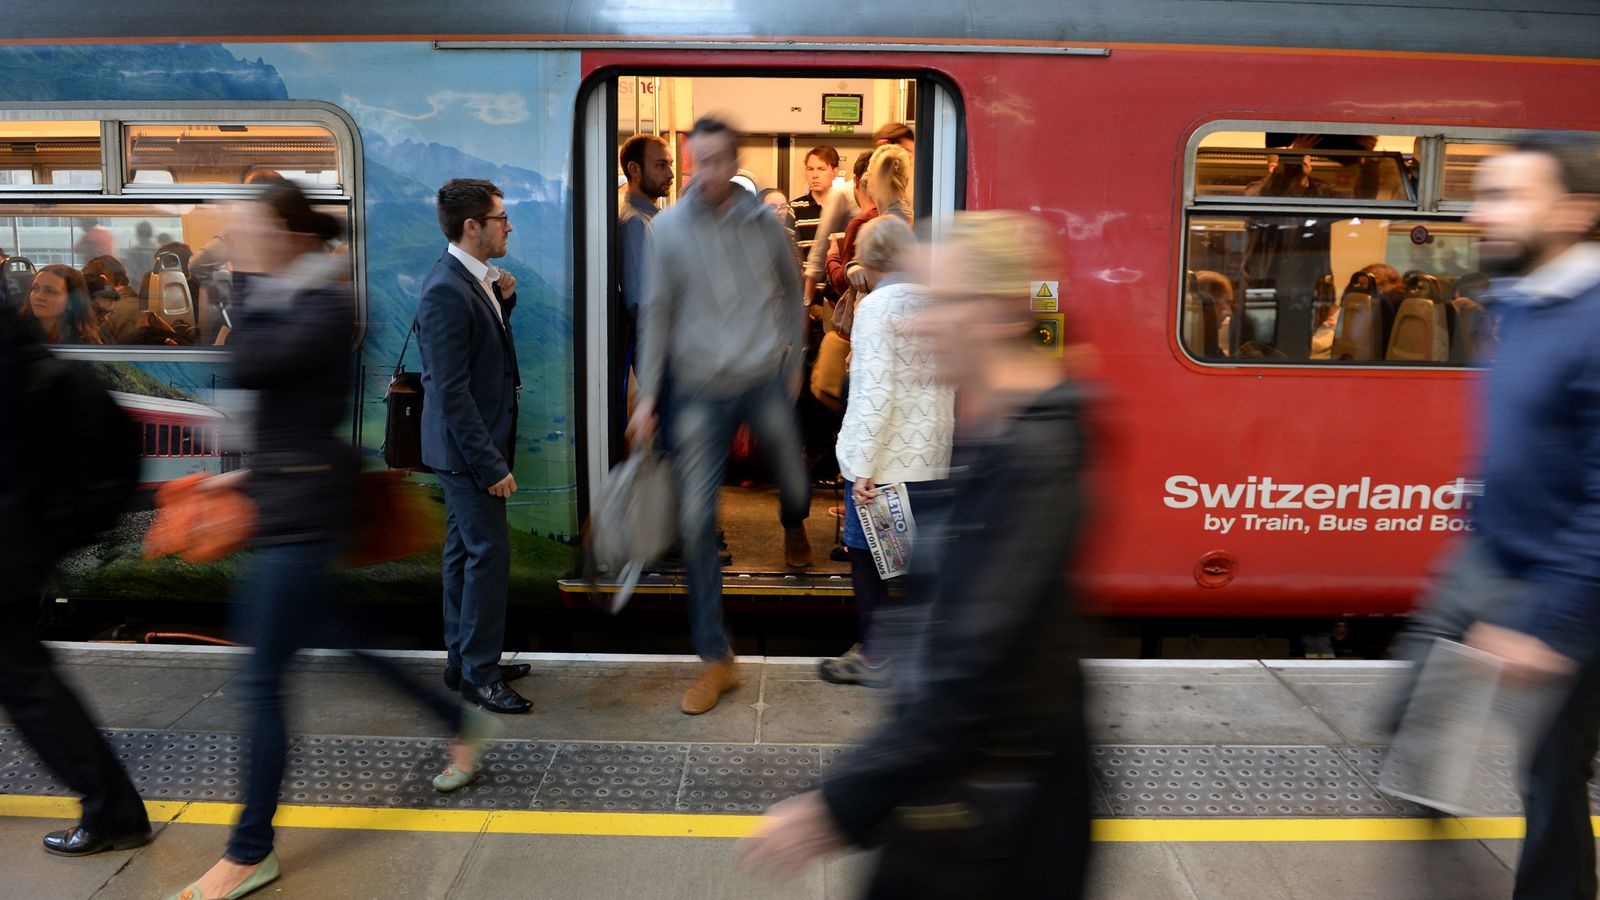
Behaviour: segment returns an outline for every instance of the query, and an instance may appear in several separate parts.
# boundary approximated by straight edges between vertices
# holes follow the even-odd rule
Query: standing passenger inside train
[[[51,344],[102,344],[100,328],[88,290],[87,283],[80,271],[67,265],[53,264],[43,268],[34,275],[26,303],[21,306],[19,312],[24,322],[34,330],[43,342]]]
[[[643,305],[639,399],[628,432],[629,444],[638,447],[656,432],[663,374],[670,370],[673,383],[672,415],[666,439],[674,454],[680,527],[688,575],[691,638],[703,670],[682,698],[681,711],[693,715],[709,711],[739,682],[722,608],[722,579],[715,534],[718,497],[735,431],[743,422],[748,424],[778,476],[786,564],[798,568],[811,564],[811,549],[804,525],[810,511],[810,487],[803,462],[792,399],[798,389],[805,320],[799,281],[787,234],[763,204],[730,181],[737,168],[738,134],[727,123],[711,115],[695,122],[687,141],[696,166],[694,182],[679,204],[659,216],[653,224],[647,298]]]
[[[1600,737],[1600,243],[1591,238],[1600,218],[1600,139],[1587,132],[1539,132],[1522,136],[1511,153],[1485,159],[1476,174],[1476,198],[1467,220],[1480,228],[1479,259],[1484,272],[1506,276],[1494,283],[1493,295],[1501,310],[1500,345],[1483,389],[1482,495],[1476,500],[1472,533],[1456,545],[1449,564],[1397,642],[1397,656],[1420,665],[1437,639],[1462,642],[1497,657],[1511,679],[1549,683],[1555,699],[1549,724],[1527,741],[1532,755],[1521,760],[1526,829],[1516,875],[1517,900],[1594,898],[1597,891],[1595,845],[1587,787]]]
[[[640,306],[646,295],[644,284],[647,263],[651,223],[659,211],[657,201],[669,195],[674,175],[667,141],[657,135],[639,134],[629,138],[620,149],[619,162],[627,180],[623,201],[618,211],[619,281],[620,300],[627,319],[627,333],[624,362],[616,374],[617,393],[614,408],[620,411],[625,425],[629,377],[637,365],[637,335]]]
[[[250,712],[242,808],[221,861],[169,900],[207,900],[242,897],[279,878],[273,825],[289,747],[286,723],[285,673],[292,656],[312,641],[349,637],[341,628],[336,567],[354,515],[355,479],[360,460],[339,432],[349,413],[357,310],[352,289],[343,278],[346,261],[327,252],[327,244],[344,232],[340,221],[315,209],[299,188],[283,180],[265,187],[256,202],[245,204],[232,231],[239,328],[229,344],[233,380],[256,395],[250,467],[211,479],[210,487],[237,485],[256,509],[255,535],[236,587],[236,629],[253,650],[238,680]],[[477,766],[477,737],[492,730],[493,721],[417,684],[384,657],[356,655],[458,736],[449,769],[433,781],[438,790],[451,790],[469,781]]]
[[[840,657],[822,661],[818,672],[825,681],[844,684],[881,684],[888,679],[889,657],[873,626],[874,613],[890,603],[888,583],[879,575],[854,506],[876,497],[879,485],[902,484],[914,518],[926,494],[916,489],[947,477],[954,420],[954,388],[937,380],[928,336],[918,333],[916,321],[927,304],[927,288],[911,282],[905,270],[916,247],[911,228],[895,216],[879,216],[861,229],[859,259],[869,293],[860,302],[852,327],[849,396],[837,444],[839,470],[847,482],[842,541],[848,549],[858,622],[858,642]]]
[[[808,191],[800,196],[790,199],[789,205],[795,219],[795,231],[802,258],[808,257],[813,243],[818,237],[818,227],[821,221],[823,208],[839,173],[840,158],[837,150],[830,146],[822,145],[811,149],[803,162]]]
[[[1064,379],[1061,361],[1036,351],[1029,279],[1052,269],[1043,225],[1011,211],[959,215],[947,228],[928,281],[933,299],[914,327],[929,339],[939,378],[959,390],[963,414],[944,529],[918,535],[912,576],[933,598],[916,676],[902,683],[893,713],[854,754],[837,763],[821,789],[779,803],[742,850],[751,866],[791,875],[822,855],[856,846],[883,846],[868,891],[869,898],[1054,898],[1080,897],[1089,848],[1090,785],[1078,645],[1082,631],[1067,578],[1084,514],[1081,475],[1086,451],[1079,388]]]
[[[476,705],[497,713],[528,713],[533,705],[507,684],[530,673],[529,664],[501,665],[510,574],[511,544],[505,503],[517,490],[513,467],[520,375],[509,319],[516,302],[515,277],[492,266],[488,260],[505,256],[511,226],[499,187],[481,179],[453,179],[440,188],[436,202],[439,225],[450,244],[425,280],[415,323],[423,370],[422,460],[440,480],[448,513],[442,566],[444,633],[447,655],[443,683]]]
[[[911,156],[898,146],[884,145],[874,151],[867,164],[862,210],[847,226],[843,239],[830,249],[827,261],[827,268],[830,284],[840,299],[833,321],[847,338],[851,330],[855,304],[865,292],[865,277],[857,257],[857,236],[864,225],[880,215],[893,215],[910,224],[912,211],[908,197],[911,175]],[[858,177],[857,188],[860,193],[862,181]]]
[[[805,264],[806,300],[808,304],[817,301],[817,291],[826,281],[826,260],[831,235],[843,232],[848,223],[861,212],[853,191],[848,186],[832,191],[824,202],[814,240]],[[915,133],[909,126],[899,122],[889,122],[874,131],[874,148],[892,144],[914,155],[915,151]]]

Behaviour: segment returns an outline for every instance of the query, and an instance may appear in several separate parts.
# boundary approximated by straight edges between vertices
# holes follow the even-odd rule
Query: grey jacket
[[[796,370],[802,357],[805,311],[791,244],[784,228],[762,203],[743,190],[735,191],[727,209],[719,214],[701,201],[692,187],[680,203],[656,217],[652,223],[646,298],[641,311],[640,394],[651,398],[658,394],[664,370],[670,367],[675,392],[730,396]]]

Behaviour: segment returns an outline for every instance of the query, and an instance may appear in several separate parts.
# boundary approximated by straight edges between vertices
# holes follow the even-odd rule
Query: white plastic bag
[[[677,541],[676,501],[670,461],[658,453],[637,450],[610,471],[602,482],[589,518],[585,566],[586,580],[598,587],[602,579],[617,586],[606,609],[614,615],[624,607],[637,587],[646,566],[666,553]]]

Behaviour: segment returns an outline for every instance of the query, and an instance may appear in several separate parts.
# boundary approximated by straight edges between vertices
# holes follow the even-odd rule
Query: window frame
[[[359,347],[365,337],[367,309],[365,235],[364,150],[358,125],[344,109],[325,101],[294,100],[286,101],[92,101],[0,103],[0,121],[101,121],[101,186],[91,191],[76,186],[32,185],[0,190],[0,204],[49,204],[58,208],[52,213],[69,215],[74,203],[145,205],[167,203],[203,204],[251,198],[254,190],[244,185],[133,184],[125,171],[124,144],[127,126],[187,124],[268,125],[312,125],[326,128],[336,141],[339,158],[340,186],[302,187],[312,202],[348,206],[348,234],[357,317],[354,344]],[[226,348],[167,348],[112,345],[108,346],[60,346],[53,348],[59,356],[104,361],[220,363],[229,358]]]
[[[1183,339],[1184,283],[1189,266],[1191,220],[1196,217],[1235,216],[1247,217],[1311,215],[1461,222],[1470,204],[1439,200],[1446,143],[1508,143],[1528,129],[1362,122],[1220,118],[1198,125],[1186,138],[1182,158],[1182,189],[1179,196],[1177,265],[1169,305],[1168,337],[1182,361],[1209,370],[1291,371],[1299,375],[1309,370],[1321,373],[1418,373],[1463,375],[1485,368],[1482,364],[1455,365],[1378,360],[1342,362],[1292,359],[1276,361],[1199,358],[1190,352]],[[1370,205],[1326,201],[1284,202],[1287,198],[1209,198],[1196,198],[1196,161],[1201,142],[1212,133],[1253,131],[1355,135],[1377,134],[1416,137],[1414,154],[1419,164],[1414,203],[1375,201]]]

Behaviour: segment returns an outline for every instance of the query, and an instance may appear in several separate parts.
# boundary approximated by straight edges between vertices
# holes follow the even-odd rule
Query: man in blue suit
[[[443,557],[444,635],[448,653],[444,684],[483,709],[503,713],[528,713],[533,704],[506,684],[529,673],[528,664],[501,665],[511,554],[505,501],[517,490],[512,472],[520,378],[509,318],[516,302],[514,277],[491,266],[488,260],[504,256],[512,226],[505,212],[502,192],[488,180],[452,179],[438,191],[437,210],[440,226],[450,243],[424,283],[417,319],[417,334],[423,372],[422,457],[443,484],[447,514],[447,534]]]

